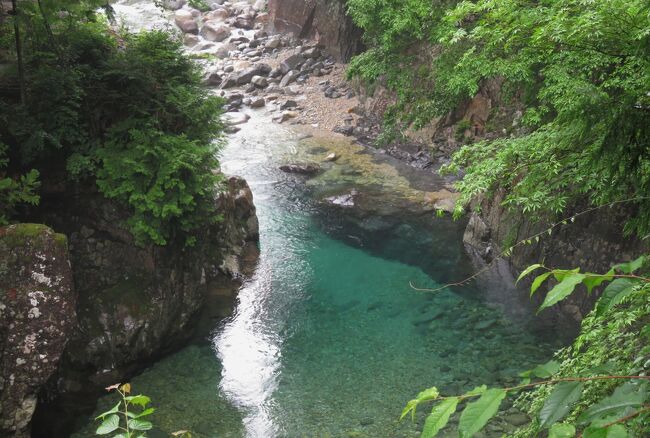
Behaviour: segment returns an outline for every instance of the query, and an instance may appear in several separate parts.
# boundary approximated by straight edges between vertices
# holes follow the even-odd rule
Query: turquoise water
[[[420,423],[396,422],[403,405],[423,388],[436,385],[450,395],[483,384],[513,383],[518,371],[547,360],[552,347],[527,329],[528,310],[509,298],[508,286],[473,285],[461,290],[447,290],[433,294],[419,293],[409,287],[409,281],[426,288],[468,272],[471,268],[462,251],[462,227],[446,219],[424,223],[420,214],[406,213],[380,218],[369,213],[327,207],[311,198],[302,178],[284,174],[276,169],[295,148],[301,148],[297,135],[287,128],[268,124],[266,117],[256,115],[242,131],[234,136],[222,154],[223,171],[244,176],[252,187],[261,227],[260,258],[255,275],[242,286],[234,315],[217,326],[209,337],[163,360],[132,380],[135,391],[150,395],[158,411],[151,417],[158,428],[148,436],[165,436],[178,429],[189,429],[198,437],[416,437]],[[90,436],[93,427],[89,423],[76,436]],[[99,409],[111,406],[111,397],[99,401]],[[371,191],[360,183],[355,189]],[[382,188],[372,187],[379,197]]]

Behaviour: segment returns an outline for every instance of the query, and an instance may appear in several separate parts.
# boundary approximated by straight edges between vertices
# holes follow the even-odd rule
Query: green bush
[[[506,204],[526,212],[561,211],[577,199],[589,198],[595,206],[632,198],[637,212],[627,223],[625,231],[642,236],[650,233],[650,126],[648,122],[650,70],[650,4],[643,0],[622,0],[585,2],[581,0],[513,1],[476,0],[463,2],[414,0],[406,2],[371,0],[347,0],[351,16],[364,30],[370,50],[351,62],[349,73],[370,82],[382,78],[398,97],[394,107],[387,112],[386,123],[391,128],[420,127],[436,116],[443,116],[477,93],[487,80],[499,79],[505,103],[514,98],[527,106],[518,136],[468,145],[455,155],[447,172],[465,171],[466,175],[458,187],[462,195],[458,204],[459,213],[475,195],[501,187],[507,188]]]
[[[26,6],[18,16],[20,24],[29,30],[28,36],[23,36],[26,98],[23,105],[17,98],[0,101],[0,120],[8,121],[0,130],[0,140],[9,145],[10,168],[32,167],[46,171],[41,174],[65,171],[69,180],[82,184],[95,183],[102,194],[121,203],[132,213],[126,223],[138,242],[163,245],[173,240],[192,244],[198,231],[218,218],[212,203],[219,180],[212,172],[218,167],[216,153],[222,128],[219,117],[222,101],[201,87],[201,73],[196,64],[183,53],[181,42],[168,33],[156,31],[132,35],[115,33],[103,20],[83,8],[74,9],[64,2],[47,2],[45,15]],[[12,45],[3,48],[13,62]],[[67,8],[69,15],[59,14],[61,8]],[[52,35],[47,32],[46,22],[52,30]]]

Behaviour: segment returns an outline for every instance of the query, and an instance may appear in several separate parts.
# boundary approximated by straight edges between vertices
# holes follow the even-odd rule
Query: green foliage
[[[597,314],[601,315],[607,312],[649,281],[646,277],[630,275],[642,267],[647,258],[646,256],[642,256],[630,262],[616,265],[608,272],[604,274],[580,273],[578,268],[571,270],[549,269],[540,264],[531,265],[519,275],[517,282],[537,269],[543,268],[548,271],[536,277],[531,286],[531,297],[541,285],[550,278],[554,278],[558,282],[548,293],[538,311],[540,311],[555,304],[571,295],[578,284],[585,284],[588,293],[591,293],[594,287],[606,281],[612,282],[605,288],[602,296],[599,300],[596,309]]]
[[[458,204],[458,215],[475,195],[489,193],[499,186],[508,189],[504,204],[528,212],[561,212],[576,199],[588,198],[595,206],[634,197],[637,211],[626,225],[626,231],[643,236],[650,232],[650,126],[647,122],[650,100],[647,92],[650,81],[650,4],[644,0],[587,1],[581,0],[512,1],[477,0],[460,2],[415,0],[404,2],[378,0],[347,0],[351,16],[364,30],[369,50],[351,63],[349,73],[368,81],[381,79],[397,95],[397,103],[386,114],[386,124],[392,128],[420,127],[436,116],[443,116],[477,93],[489,79],[501,81],[505,100],[516,99],[527,106],[520,129],[514,136],[464,146],[454,157],[446,172],[465,171],[465,176],[457,186],[462,195]]]
[[[94,13],[99,2],[52,1],[43,1],[43,12],[30,2],[24,4],[17,18],[21,26],[29,30],[24,38],[26,101],[24,105],[16,99],[0,100],[0,120],[7,122],[0,126],[0,140],[9,146],[10,167],[17,170],[27,166],[42,170],[42,175],[63,174],[79,184],[95,184],[101,193],[122,203],[132,213],[126,224],[139,244],[153,243],[161,245],[176,241],[192,244],[200,230],[219,218],[212,205],[219,180],[212,171],[219,167],[215,155],[222,126],[218,119],[222,101],[202,88],[198,66],[183,53],[181,43],[171,35],[159,31],[137,34],[117,34]],[[11,55],[12,44],[2,48]]]
[[[143,432],[153,428],[153,424],[149,421],[144,419],[155,412],[155,409],[147,406],[150,402],[150,398],[144,395],[129,395],[131,392],[131,387],[129,383],[122,385],[113,385],[107,388],[108,391],[116,390],[121,398],[114,407],[96,417],[101,423],[96,431],[96,435],[108,435],[112,434],[113,438],[142,438],[146,436]]]
[[[5,225],[9,223],[10,217],[17,206],[21,204],[27,204],[36,205],[40,199],[36,192],[40,184],[38,180],[39,174],[37,170],[33,169],[24,174],[14,177],[5,175],[3,169],[7,166],[8,162],[6,155],[7,146],[0,142],[0,225]]]
[[[534,421],[514,432],[516,437],[542,436],[548,430],[548,437],[561,438],[574,437],[579,430],[582,437],[624,437],[647,436],[650,417],[650,379],[647,375],[650,365],[650,278],[635,273],[643,269],[645,257],[630,262],[617,265],[607,274],[581,274],[586,278],[599,275],[612,286],[620,279],[633,280],[630,288],[617,288],[617,293],[604,294],[600,300],[610,303],[613,298],[625,293],[614,305],[605,306],[599,302],[596,309],[583,321],[581,333],[573,345],[557,352],[557,359],[521,373],[522,384],[506,388],[487,388],[483,386],[460,396],[441,396],[435,387],[423,392],[408,403],[402,415],[414,414],[419,404],[429,402],[436,403],[424,426],[422,437],[429,438],[436,436],[446,425],[460,403],[469,400],[461,414],[458,429],[461,437],[475,435],[497,414],[502,400],[509,394],[521,393],[516,405],[528,411]],[[579,269],[571,270],[550,270],[546,273],[560,283],[572,284]],[[529,266],[522,274],[520,279],[539,269],[548,269],[540,264]]]

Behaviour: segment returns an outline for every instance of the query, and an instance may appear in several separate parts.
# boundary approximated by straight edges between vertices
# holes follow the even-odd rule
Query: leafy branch
[[[107,435],[113,433],[118,433],[112,438],[138,438],[145,437],[145,434],[140,432],[152,429],[152,422],[141,419],[152,414],[156,409],[146,407],[150,402],[150,398],[144,395],[130,395],[132,386],[128,383],[122,385],[118,384],[112,385],[106,388],[109,392],[115,390],[119,393],[121,400],[112,408],[96,417],[96,420],[101,420],[102,422],[96,431],[96,435]],[[136,413],[131,409],[135,406],[139,406],[141,408],[140,412]]]

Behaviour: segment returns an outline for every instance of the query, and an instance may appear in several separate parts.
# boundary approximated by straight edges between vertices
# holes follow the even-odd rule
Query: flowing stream
[[[260,260],[254,275],[241,287],[234,315],[219,324],[208,337],[159,362],[131,381],[136,391],[149,395],[158,410],[152,418],[157,427],[149,437],[165,436],[178,429],[190,429],[195,437],[413,437],[421,425],[397,421],[403,405],[423,388],[435,385],[452,394],[483,384],[514,383],[519,371],[548,359],[552,347],[528,330],[525,321],[532,317],[506,284],[480,285],[434,293],[417,293],[408,284],[432,288],[441,282],[467,274],[472,269],[461,247],[462,225],[417,210],[417,187],[440,183],[429,173],[422,173],[335,138],[305,136],[289,127],[270,123],[270,116],[259,109],[241,131],[231,137],[221,153],[223,171],[245,177],[254,193],[260,224]],[[278,171],[278,166],[296,159],[317,158],[334,150],[346,155],[325,167],[323,174],[310,180]],[[368,210],[332,205],[321,200],[332,192],[344,194],[353,188],[367,196]],[[93,424],[89,420],[76,436],[91,436]],[[100,400],[98,411],[112,404],[111,396]]]
[[[437,217],[424,207],[428,195],[443,188],[444,182],[429,172],[420,171],[331,135],[274,124],[265,109],[250,111],[252,117],[238,133],[231,135],[220,154],[223,172],[245,177],[253,192],[260,224],[260,260],[253,276],[242,285],[233,315],[217,324],[209,336],[158,362],[131,381],[136,392],[150,395],[157,410],[151,419],[156,426],[148,437],[167,437],[176,430],[190,430],[193,437],[414,437],[421,428],[421,417],[414,423],[397,421],[404,404],[422,389],[435,385],[450,395],[481,385],[515,383],[519,371],[547,360],[553,347],[527,326],[534,315],[507,281],[485,279],[462,288],[422,294],[408,285],[430,288],[466,276],[473,271],[462,245],[463,223]],[[118,13],[140,18],[141,23],[166,23],[144,2],[118,3]],[[320,162],[324,171],[312,178],[284,173],[277,169],[282,164],[307,161]],[[90,437],[96,426],[92,418],[81,419],[75,437]],[[99,399],[97,413],[114,405],[113,395]],[[340,157],[336,162],[324,162],[323,158],[333,151]],[[491,431],[500,436],[504,428]]]

